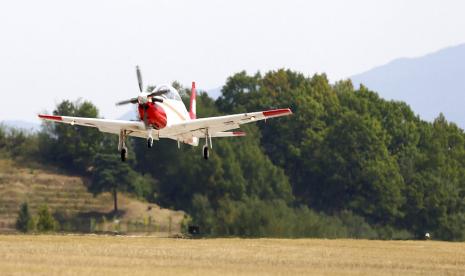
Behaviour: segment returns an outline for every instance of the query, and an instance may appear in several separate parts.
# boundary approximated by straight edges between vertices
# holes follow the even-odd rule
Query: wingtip
[[[263,113],[264,116],[268,118],[271,117],[276,117],[289,115],[293,114],[292,110],[289,108],[285,108],[281,109],[277,109],[265,111]]]
[[[62,121],[62,117],[60,116],[49,115],[39,114],[38,116],[40,119],[49,120]]]
[[[246,132],[240,131],[233,131],[233,135],[236,136],[246,136]]]

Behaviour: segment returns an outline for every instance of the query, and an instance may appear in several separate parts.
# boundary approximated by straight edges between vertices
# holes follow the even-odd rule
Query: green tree
[[[29,232],[34,230],[34,221],[29,211],[28,205],[26,201],[25,203],[21,204],[20,208],[16,222],[16,229],[24,233]]]
[[[103,134],[96,129],[91,127],[75,126],[64,124],[50,122],[46,122],[43,126],[42,130],[39,136],[39,145],[41,154],[47,161],[52,162],[67,170],[83,174],[88,174],[92,167],[92,162],[95,155],[100,152],[104,152],[107,148],[104,144]],[[91,103],[87,101],[83,101],[79,100],[75,102],[65,100],[57,105],[53,113],[55,115],[98,118],[98,109]]]
[[[40,232],[44,232],[53,231],[57,229],[57,222],[53,217],[51,214],[47,205],[41,205],[38,210],[37,229]]]
[[[93,172],[91,184],[89,190],[95,194],[107,191],[112,191],[114,202],[114,212],[118,212],[117,195],[118,190],[132,193],[141,198],[147,197],[148,199],[152,194],[152,188],[155,184],[154,180],[148,175],[144,176],[140,175],[130,167],[128,163],[121,162],[116,155],[108,154],[97,154],[94,161],[95,168]]]

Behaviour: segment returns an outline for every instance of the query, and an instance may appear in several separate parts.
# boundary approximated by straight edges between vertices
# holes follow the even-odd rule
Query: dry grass
[[[110,236],[14,236],[0,236],[0,271],[2,275],[27,275],[31,274],[52,275],[168,275],[188,274],[199,275],[211,274],[232,275],[241,274],[258,275],[282,274],[341,275],[465,275],[465,244],[459,243],[424,241],[378,241],[356,240],[324,240],[310,239],[292,240],[270,239],[214,239],[186,240],[145,237]]]

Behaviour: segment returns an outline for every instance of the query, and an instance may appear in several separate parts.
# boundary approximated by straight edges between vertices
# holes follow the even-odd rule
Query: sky
[[[102,118],[117,118],[128,111],[130,107],[115,107],[115,102],[136,96],[138,92],[135,65],[141,66],[144,84],[170,83],[176,79],[186,86],[195,80],[199,89],[207,90],[222,86],[228,77],[244,69],[251,74],[285,67],[309,75],[325,72],[331,81],[347,78],[400,57],[417,57],[446,47],[465,43],[465,1],[371,0],[346,1],[342,0],[307,1],[240,0],[228,1],[135,0],[25,1],[0,1],[0,120],[21,120],[34,122],[39,112],[50,112],[63,99],[76,100],[80,98],[91,101],[99,108]]]

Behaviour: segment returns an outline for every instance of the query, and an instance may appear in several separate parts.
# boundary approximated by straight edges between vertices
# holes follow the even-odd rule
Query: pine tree
[[[29,212],[28,204],[26,202],[21,205],[16,223],[16,229],[20,231],[25,233],[34,230],[34,222],[32,217]]]

